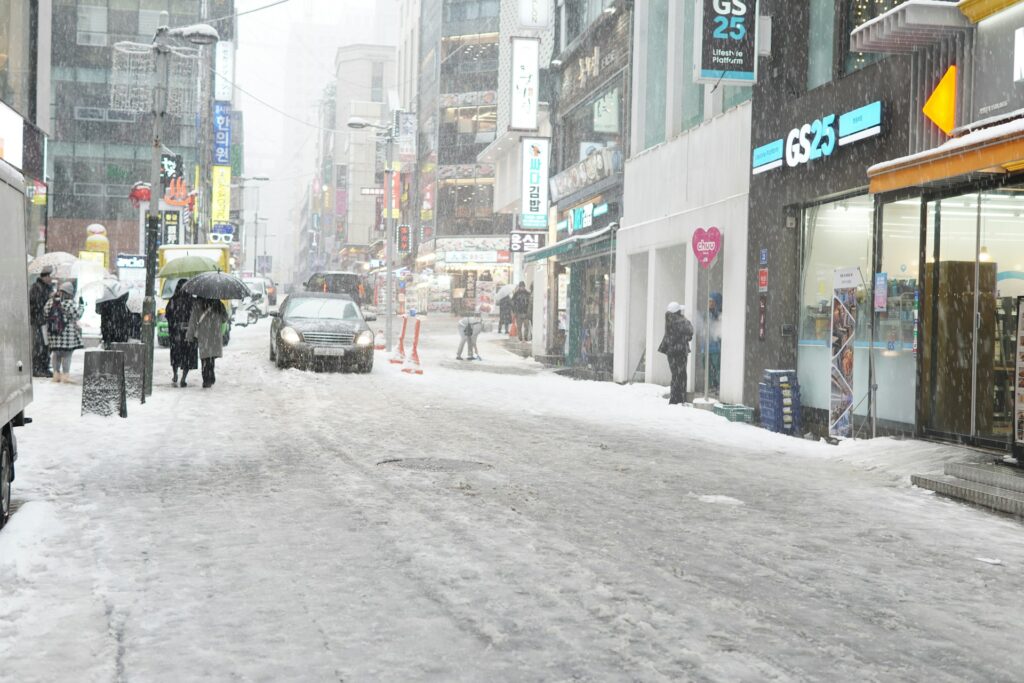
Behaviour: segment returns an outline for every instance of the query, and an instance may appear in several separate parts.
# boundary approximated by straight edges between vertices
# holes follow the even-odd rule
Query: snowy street
[[[212,390],[171,388],[166,349],[158,350],[154,396],[145,406],[130,404],[128,419],[79,417],[80,387],[37,382],[32,425],[18,431],[20,453],[11,522],[0,534],[0,679],[24,681],[312,680],[321,681],[669,680],[726,681],[804,680],[1013,681],[1024,666],[1018,639],[1024,599],[1017,585],[1024,563],[1024,531],[1018,522],[912,489],[906,475],[935,468],[964,451],[911,441],[863,441],[835,447],[782,437],[695,410],[666,404],[664,387],[571,381],[504,351],[493,333],[482,336],[483,363],[455,362],[455,321],[437,316],[424,322],[423,376],[404,375],[379,352],[372,375],[278,371],[267,357],[268,322],[235,333]],[[81,381],[81,352],[72,373]]]

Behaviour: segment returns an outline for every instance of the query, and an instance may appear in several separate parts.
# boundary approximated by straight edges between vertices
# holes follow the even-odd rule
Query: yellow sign
[[[926,117],[934,123],[948,136],[955,127],[956,113],[957,77],[956,79],[957,69],[954,64],[947,71],[927,101],[922,111]]]
[[[215,223],[227,223],[230,219],[230,196],[231,170],[230,166],[212,166],[212,175],[211,220]]]

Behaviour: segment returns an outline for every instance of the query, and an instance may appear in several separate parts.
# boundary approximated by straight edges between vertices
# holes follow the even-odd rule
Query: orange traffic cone
[[[511,338],[516,338],[518,335],[518,331],[515,318],[514,317],[512,322],[508,328],[508,336]]]

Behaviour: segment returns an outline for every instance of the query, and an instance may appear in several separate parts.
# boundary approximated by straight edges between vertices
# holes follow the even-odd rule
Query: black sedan
[[[366,323],[376,319],[371,315],[364,316],[358,306],[348,295],[327,293],[302,292],[293,294],[286,298],[278,312],[271,312],[272,320],[270,336],[270,358],[280,368],[291,366],[348,368],[367,373],[373,369],[374,335]]]

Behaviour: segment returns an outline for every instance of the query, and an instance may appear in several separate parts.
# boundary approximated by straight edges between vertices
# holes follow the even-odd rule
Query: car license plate
[[[345,349],[343,348],[318,347],[314,349],[314,355],[319,356],[332,356],[336,357],[345,355]]]

